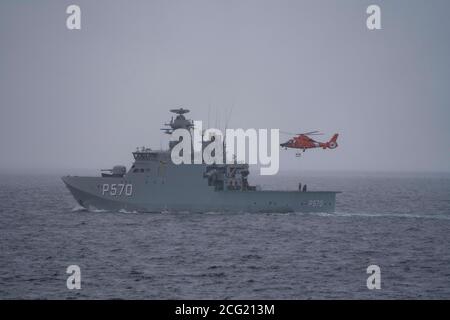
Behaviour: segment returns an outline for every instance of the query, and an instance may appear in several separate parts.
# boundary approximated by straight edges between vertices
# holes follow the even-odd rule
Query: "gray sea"
[[[310,190],[339,190],[343,192],[337,196],[336,213],[304,213],[270,214],[243,213],[225,214],[220,212],[198,213],[158,213],[90,212],[78,207],[57,175],[0,175],[0,298],[51,299],[292,299],[419,299],[450,298],[450,174],[366,173],[310,173],[301,175],[293,173],[256,180],[265,188],[295,189],[299,181],[307,184]],[[68,290],[66,286],[66,267],[77,264],[81,270],[81,290]],[[368,265],[379,265],[381,272],[381,289],[369,290],[366,285]]]

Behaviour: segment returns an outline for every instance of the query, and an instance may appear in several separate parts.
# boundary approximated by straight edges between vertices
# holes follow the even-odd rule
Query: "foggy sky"
[[[450,89],[449,1],[380,1],[221,0],[151,1],[9,1],[0,1],[0,171],[87,168],[106,168],[116,164],[131,165],[131,153],[138,146],[157,148],[167,143],[167,138],[159,130],[170,117],[168,109],[181,106],[191,109],[190,118],[207,122],[209,109],[210,127],[224,127],[227,115],[233,107],[228,128],[278,128],[285,131],[299,132],[320,130],[326,134],[316,138],[326,140],[335,132],[340,133],[337,150],[308,150],[301,159],[295,158],[295,151],[281,151],[281,170],[296,169],[307,170],[450,171]],[[369,31],[366,27],[366,7],[371,4],[381,5],[383,30]],[[66,28],[66,6],[78,3],[82,12],[81,31],[71,31]]]

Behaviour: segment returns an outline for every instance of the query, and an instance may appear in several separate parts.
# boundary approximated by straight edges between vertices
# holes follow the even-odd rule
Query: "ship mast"
[[[183,115],[191,111],[188,109],[180,108],[176,109],[172,109],[169,111],[176,114],[175,120],[172,116],[170,123],[167,123],[163,124],[169,128],[161,128],[162,131],[167,134],[171,135],[175,130],[180,129],[187,129],[190,133],[192,128],[193,130],[194,125],[192,120],[188,119]],[[169,144],[169,148],[172,149],[172,147],[178,143],[177,141],[170,141]]]

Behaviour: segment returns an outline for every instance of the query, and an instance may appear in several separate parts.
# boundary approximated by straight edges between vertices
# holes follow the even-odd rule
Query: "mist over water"
[[[90,212],[79,208],[57,175],[24,176],[0,175],[0,298],[125,298],[184,299],[195,298],[255,299],[364,298],[450,298],[450,176],[446,174],[391,174],[305,173],[300,175],[292,173],[273,177],[255,177],[252,182],[272,189],[295,189],[300,181],[307,184],[309,190],[340,190],[334,214],[316,213],[263,214],[210,212],[201,214],[164,212],[159,214],[123,212]],[[81,267],[82,289],[70,291],[66,287],[66,267],[75,263]],[[366,269],[372,263],[381,267],[382,290],[368,290],[366,286]]]

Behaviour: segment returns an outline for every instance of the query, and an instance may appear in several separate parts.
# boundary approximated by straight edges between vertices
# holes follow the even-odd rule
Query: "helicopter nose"
[[[286,147],[287,145],[287,143],[281,143],[280,146],[282,147]]]

